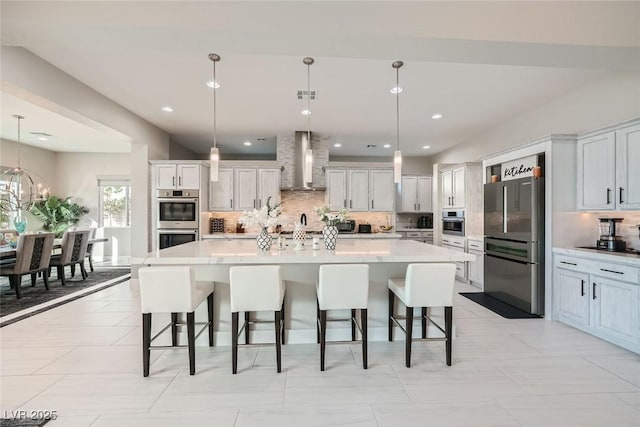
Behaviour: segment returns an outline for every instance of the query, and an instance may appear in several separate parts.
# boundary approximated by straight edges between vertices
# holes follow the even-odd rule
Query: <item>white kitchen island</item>
[[[286,343],[316,343],[316,306],[315,283],[320,265],[339,263],[364,263],[370,265],[370,287],[368,312],[369,340],[387,340],[387,323],[388,303],[387,280],[391,277],[403,277],[408,263],[421,263],[473,261],[475,256],[415,241],[391,239],[343,239],[339,241],[335,251],[313,250],[308,246],[302,251],[294,251],[291,246],[281,251],[273,247],[271,251],[264,253],[258,251],[255,240],[241,239],[236,240],[214,239],[189,243],[149,253],[145,258],[132,259],[132,267],[155,265],[189,265],[193,267],[199,280],[212,280],[216,282],[215,295],[216,345],[227,345],[231,342],[230,331],[229,285],[229,267],[236,265],[281,265],[286,286],[285,307]],[[327,340],[350,340],[350,325],[346,322],[330,323]],[[273,342],[272,325],[257,324],[251,332],[253,342]],[[206,305],[202,304],[197,313],[197,319],[206,319]],[[329,312],[329,317],[348,317],[348,312]],[[441,309],[434,309],[431,317],[442,318]],[[257,319],[272,319],[272,313],[262,313]],[[397,331],[395,339],[402,339],[402,331]],[[415,336],[419,336],[421,328],[415,327]],[[350,283],[344,283],[346,289]],[[437,330],[430,328],[430,333]]]

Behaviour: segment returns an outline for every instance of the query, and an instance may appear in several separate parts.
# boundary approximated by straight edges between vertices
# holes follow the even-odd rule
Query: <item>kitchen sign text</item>
[[[501,180],[504,181],[526,177],[530,177],[533,176],[533,170],[537,165],[537,155],[528,157],[503,163],[502,162],[501,168],[502,172],[502,176]]]

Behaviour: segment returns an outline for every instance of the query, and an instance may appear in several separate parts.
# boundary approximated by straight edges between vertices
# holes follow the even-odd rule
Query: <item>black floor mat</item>
[[[505,318],[510,319],[541,318],[542,316],[531,314],[495,298],[482,292],[460,292],[459,294],[473,301],[499,315]]]

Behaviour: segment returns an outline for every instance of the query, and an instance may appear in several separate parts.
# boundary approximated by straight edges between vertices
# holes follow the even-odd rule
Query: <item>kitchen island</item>
[[[216,344],[227,345],[231,342],[229,296],[229,267],[236,265],[281,265],[286,286],[285,307],[286,317],[285,322],[287,343],[316,343],[316,306],[315,283],[320,265],[339,263],[364,263],[370,265],[370,284],[368,313],[369,325],[369,341],[382,341],[387,339],[387,319],[388,305],[387,280],[392,277],[403,277],[408,263],[421,263],[473,261],[475,256],[415,241],[392,239],[344,239],[339,241],[335,251],[305,249],[301,251],[294,251],[290,245],[284,250],[273,249],[267,252],[258,252],[255,240],[243,239],[233,240],[216,239],[193,242],[152,252],[142,258],[132,259],[132,267],[155,265],[189,265],[193,267],[199,280],[212,280],[216,282],[215,295]],[[327,333],[327,340],[341,340],[350,339],[350,326],[347,322],[330,323]],[[251,332],[253,342],[269,342],[273,340],[272,326],[257,324]],[[197,319],[206,319],[206,306],[202,305],[196,314]],[[348,316],[348,312],[329,312],[329,318]],[[272,313],[261,313],[257,319],[272,319]],[[441,309],[435,309],[431,317],[442,318]],[[401,339],[402,332],[398,331],[395,339]],[[414,328],[417,337],[420,328]],[[430,328],[430,333],[436,333],[434,328]]]
[[[400,239],[403,235],[397,233],[378,232],[380,233],[338,233],[338,239],[342,240],[345,239]],[[225,239],[229,240],[238,239],[256,239],[257,234],[253,233],[213,233],[211,234],[206,234],[201,237],[202,240],[217,239]],[[310,245],[312,237],[317,237],[322,239],[322,235],[314,233],[307,233],[306,238]],[[292,234],[283,235],[281,236],[286,238],[290,241],[292,238]],[[278,236],[278,234],[273,234],[274,241]]]

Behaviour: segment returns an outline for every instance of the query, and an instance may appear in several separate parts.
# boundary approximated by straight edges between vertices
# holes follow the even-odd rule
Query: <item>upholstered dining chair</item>
[[[16,263],[0,267],[0,276],[8,277],[11,285],[15,290],[17,299],[21,298],[21,280],[24,275],[30,274],[32,283],[34,286],[37,273],[42,272],[45,288],[49,291],[48,278],[48,271],[54,239],[54,233],[41,233],[37,234],[26,234],[20,235],[16,250]]]
[[[50,267],[56,267],[57,271],[57,275],[63,286],[66,285],[64,267],[79,264],[83,279],[86,279],[88,275],[84,266],[84,260],[86,253],[89,238],[91,231],[90,229],[77,229],[79,230],[66,231],[63,236],[61,246],[61,254],[54,254],[51,258]]]

